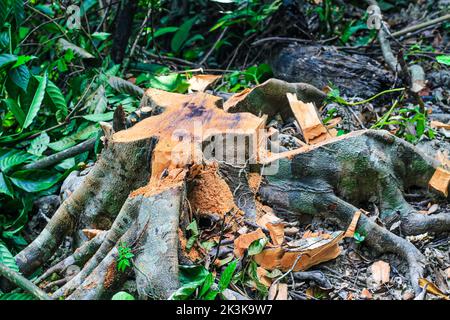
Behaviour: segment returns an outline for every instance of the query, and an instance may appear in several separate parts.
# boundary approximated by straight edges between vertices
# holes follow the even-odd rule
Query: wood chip
[[[190,91],[203,92],[209,87],[217,81],[217,80],[222,77],[220,75],[200,74],[199,75],[195,75],[191,78],[188,81],[189,85],[189,89]]]
[[[433,188],[435,190],[441,193],[446,197],[448,197],[448,190],[450,183],[450,172],[440,167],[438,167],[429,182],[429,186]]]
[[[390,279],[390,265],[387,263],[383,261],[379,260],[379,261],[374,262],[370,268],[371,269],[372,277],[374,281],[377,285],[381,285],[385,283],[388,283]]]
[[[268,300],[287,300],[288,298],[288,287],[286,283],[275,283],[270,287],[268,295]]]
[[[327,128],[323,124],[319,116],[315,107],[313,103],[305,103],[297,99],[296,94],[286,93],[287,97],[293,113],[302,131],[303,135],[305,139],[308,144],[315,144],[322,141],[326,140],[332,137],[328,132]]]
[[[269,231],[272,242],[273,245],[277,246],[281,245],[284,241],[285,234],[284,233],[284,223],[268,223],[266,226]]]
[[[444,128],[442,129],[450,130],[450,124],[439,122],[441,121],[434,121],[436,120],[432,121],[431,120],[430,125],[431,127],[437,129]]]
[[[364,299],[371,300],[373,297],[372,293],[368,290],[369,289],[364,288],[361,293],[361,297]]]

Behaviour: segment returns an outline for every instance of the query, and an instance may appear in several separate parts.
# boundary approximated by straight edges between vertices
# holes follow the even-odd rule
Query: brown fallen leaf
[[[90,240],[92,239],[100,233],[105,231],[102,230],[96,229],[83,229],[82,231],[85,236]]]
[[[371,300],[373,297],[372,293],[366,288],[364,288],[361,293],[361,297],[364,299]]]
[[[288,298],[288,287],[286,283],[275,283],[269,288],[268,299],[269,300],[287,300]]]
[[[302,131],[303,135],[305,139],[308,144],[314,144],[331,138],[331,136],[328,132],[327,128],[323,124],[313,103],[305,103],[302,101],[298,100],[296,94],[286,93],[291,109]]]
[[[385,283],[388,283],[390,279],[390,265],[387,263],[383,261],[379,260],[379,261],[374,262],[370,268],[371,268],[372,277],[374,281],[377,285],[381,285]]]
[[[437,296],[445,300],[450,300],[450,297],[442,292],[435,284],[431,282],[426,279],[422,278],[420,278],[419,281],[419,285],[422,289],[426,284],[427,286],[427,292],[428,292]]]
[[[429,186],[443,194],[446,198],[448,195],[448,190],[450,183],[450,172],[444,169],[445,168],[438,167],[429,182]]]
[[[281,223],[282,221],[281,219],[276,216],[273,212],[267,212],[267,213],[263,215],[259,218],[257,218],[256,222],[261,228],[265,228],[268,229],[267,225],[270,223],[275,224]]]
[[[285,238],[284,231],[284,223],[267,223],[266,226],[269,231],[270,235],[273,245],[277,246],[281,245],[284,241],[284,236]]]
[[[256,270],[258,278],[261,284],[262,284],[267,287],[270,287],[272,283],[272,279],[268,277],[267,276],[269,272],[265,269],[261,267],[257,267],[257,270]]]
[[[217,81],[222,76],[218,75],[203,74],[194,75],[194,76],[188,80],[189,85],[189,89],[190,91],[203,92],[209,87]]]
[[[441,121],[436,121],[434,120],[430,122],[430,126],[433,128],[438,129],[442,128],[448,130],[450,130],[450,124],[439,122]]]
[[[264,238],[265,236],[261,228],[256,229],[258,230],[245,234],[241,235],[237,238],[234,241],[234,253],[236,257],[241,257],[244,255],[245,251],[251,244],[253,242],[260,239]]]

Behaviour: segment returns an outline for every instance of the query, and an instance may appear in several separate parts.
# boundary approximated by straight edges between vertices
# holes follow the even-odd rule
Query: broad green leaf
[[[11,80],[19,87],[25,92],[27,91],[28,84],[31,76],[29,71],[27,67],[24,65],[20,65],[20,66],[10,69],[8,73]]]
[[[100,85],[86,100],[85,105],[89,112],[94,114],[99,113],[104,113],[107,107],[107,99],[105,89],[103,85]]]
[[[154,38],[156,38],[165,34],[175,32],[180,28],[178,27],[168,26],[170,27],[164,27],[159,29],[154,32]]]
[[[186,41],[189,35],[189,33],[194,23],[197,19],[197,17],[192,17],[194,18],[189,19],[182,24],[179,28],[179,29],[174,35],[171,42],[171,47],[172,51],[177,52],[181,49],[183,45]]]
[[[7,109],[12,112],[17,121],[20,125],[21,126],[23,126],[25,119],[25,114],[21,108],[16,101],[10,98],[3,100],[6,105]]]
[[[32,140],[28,149],[28,153],[33,154],[37,156],[41,156],[46,149],[48,148],[48,144],[50,143],[50,137],[46,134],[48,133],[43,132],[43,133],[39,135],[39,136]]]
[[[205,295],[203,299],[206,300],[215,300],[216,297],[220,292],[216,290],[212,290],[210,291]]]
[[[83,116],[83,118],[89,121],[95,122],[99,122],[103,121],[104,122],[113,120],[114,112],[107,112],[109,113],[98,114],[94,114]]]
[[[12,67],[15,68],[25,64],[31,60],[38,58],[35,56],[25,55],[21,55],[17,57],[17,61],[15,63]]]
[[[0,241],[0,264],[2,264],[14,271],[19,272],[19,269],[14,258],[14,257],[3,242]]]
[[[208,291],[211,287],[214,282],[214,277],[212,273],[209,273],[206,277],[204,281],[200,291],[199,293],[199,297],[203,297]]]
[[[203,283],[207,276],[208,276],[209,272],[205,267],[200,265],[188,266],[184,265],[180,265],[179,270],[179,275],[180,283],[184,285],[185,284],[190,284],[195,283],[199,285]]]
[[[61,119],[57,119],[58,121],[62,121],[67,115],[68,114],[66,101],[61,91],[52,81],[48,80],[47,83],[46,90],[46,94],[51,103],[59,112],[60,116]]]
[[[37,300],[32,294],[28,293],[23,293],[9,292],[11,293],[7,293],[0,295],[0,300]]]
[[[45,170],[39,170],[25,170],[14,172],[10,177],[13,184],[22,189],[28,192],[37,192],[45,190],[49,188],[58,183],[61,176],[60,174]]]
[[[441,56],[437,56],[436,59],[439,63],[447,65],[450,65],[450,55],[439,55]]]
[[[93,55],[84,49],[62,38],[61,37],[58,41],[58,43],[62,51],[71,50],[75,53],[74,54],[78,55],[79,57],[88,59],[95,58]]]
[[[113,300],[135,300],[135,298],[130,294],[124,291],[120,291],[113,295],[114,296],[110,299]]]
[[[110,76],[108,81],[111,87],[117,91],[123,93],[128,93],[128,94],[136,96],[140,98],[144,95],[144,90],[140,88],[132,83],[128,81],[115,76]]]
[[[9,4],[9,0],[4,0],[0,1],[0,21],[6,21],[6,19],[8,12]]]
[[[17,61],[17,57],[16,55],[8,54],[0,54],[0,71],[2,71],[2,69],[7,67],[9,65],[16,62]]]
[[[65,137],[57,141],[51,143],[50,142],[48,146],[53,150],[59,152],[71,147],[77,144],[77,140],[72,136],[68,136],[70,137]]]
[[[17,25],[21,25],[25,18],[25,13],[24,8],[25,8],[24,4],[24,0],[12,0],[12,7],[14,15]]]
[[[218,284],[219,288],[219,291],[222,292],[228,287],[230,283],[235,270],[237,265],[237,260],[235,260],[228,265],[221,275],[221,277]]]
[[[197,284],[193,283],[193,284],[184,285],[174,292],[169,298],[169,300],[187,300],[195,291],[198,288],[199,284]]]
[[[186,249],[189,250],[191,249],[195,242],[198,238],[199,234],[199,232],[196,220],[193,220],[186,228],[186,230],[190,230],[192,234],[190,238],[188,240],[186,244]]]
[[[106,40],[109,36],[110,38],[111,33],[103,32],[95,32],[92,34],[92,38],[98,40]]]
[[[248,254],[249,256],[259,254],[264,248],[268,241],[268,238],[264,237],[264,238],[253,241],[248,248]]]
[[[4,172],[13,167],[20,164],[24,163],[29,160],[33,158],[33,156],[21,150],[12,149],[8,150],[9,149],[4,149],[0,151],[0,170]]]
[[[33,121],[37,114],[41,106],[42,102],[44,98],[47,81],[47,75],[45,74],[39,81],[39,83],[33,99],[31,103],[26,117],[24,122],[23,129],[25,129],[29,127]]]
[[[11,185],[6,176],[5,176],[3,172],[0,172],[0,193],[2,193],[11,197],[13,197],[13,190]]]

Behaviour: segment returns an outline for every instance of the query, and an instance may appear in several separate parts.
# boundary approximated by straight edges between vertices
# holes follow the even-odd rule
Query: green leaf
[[[25,18],[24,3],[24,1],[22,0],[12,0],[13,9],[14,15],[17,25],[21,25]]]
[[[8,179],[4,174],[3,172],[0,172],[0,193],[2,193],[11,197],[13,197],[13,192],[12,187]]]
[[[111,34],[112,33],[102,32],[95,32],[92,34],[92,38],[98,40],[106,40]]]
[[[23,129],[25,129],[29,127],[33,121],[37,114],[41,106],[42,102],[44,98],[47,81],[47,76],[46,74],[40,79],[38,79],[39,83],[33,99],[31,103],[26,117],[24,122]]]
[[[216,290],[212,290],[210,291],[204,296],[204,300],[215,300],[216,297],[220,292]]]
[[[156,38],[165,34],[175,32],[179,29],[179,27],[169,26],[168,27],[164,27],[159,29],[154,32],[154,38]]]
[[[130,294],[124,291],[120,291],[113,295],[114,296],[110,299],[113,300],[135,300],[135,298]]]
[[[60,119],[58,119],[58,121],[62,121],[66,117],[68,113],[67,108],[67,104],[65,99],[64,96],[61,91],[52,81],[48,80],[47,82],[46,91],[46,95],[50,101],[53,106],[58,110],[60,111]]]
[[[192,234],[190,238],[188,240],[186,245],[186,249],[189,250],[190,250],[199,236],[199,232],[196,220],[193,220],[186,228],[186,230],[190,230]]]
[[[95,58],[93,55],[84,49],[62,38],[61,37],[58,41],[58,45],[59,45],[62,51],[72,50],[77,56],[88,59]]]
[[[90,112],[95,114],[100,113],[104,113],[107,107],[107,99],[105,89],[103,85],[100,85],[94,92],[93,94],[89,96],[85,103],[86,107],[89,111]]]
[[[181,287],[172,294],[169,298],[169,300],[187,300],[195,291],[198,287],[200,285],[196,284],[188,284],[190,285],[185,285]]]
[[[226,268],[222,274],[218,284],[219,288],[219,291],[222,292],[228,287],[230,283],[235,270],[237,265],[237,260],[235,260],[229,264]]]
[[[450,55],[439,55],[441,56],[437,56],[436,59],[439,63],[447,65],[450,65]]]
[[[12,112],[17,121],[20,125],[21,126],[23,126],[25,119],[25,114],[21,108],[16,101],[11,98],[10,98],[3,100],[6,105],[7,109]]]
[[[268,238],[264,237],[264,238],[259,239],[252,242],[248,248],[248,254],[249,256],[258,254],[263,250],[266,245],[268,241]]]
[[[199,285],[203,283],[207,276],[208,276],[209,272],[204,266],[198,265],[188,266],[184,265],[180,265],[179,268],[179,279],[181,284],[186,284],[195,283]]]
[[[99,122],[103,121],[104,122],[113,120],[114,112],[107,112],[109,113],[95,114],[94,114],[83,116],[83,118],[89,121],[95,122]]]
[[[208,291],[211,287],[214,282],[214,277],[212,273],[209,273],[206,277],[201,288],[200,293],[199,291],[199,296],[200,298],[204,296]]]
[[[192,17],[194,18],[189,19],[182,24],[179,28],[179,29],[174,35],[171,42],[171,47],[172,51],[177,52],[180,50],[187,39],[189,35],[189,33],[194,23],[197,19],[197,17]]]
[[[34,170],[23,170],[15,172],[10,176],[12,183],[18,187],[28,192],[37,192],[45,190],[49,188],[58,183],[61,176],[60,174],[45,170],[36,169]]]
[[[28,84],[31,76],[29,71],[27,67],[25,65],[21,65],[17,67],[12,69],[8,72],[10,79],[19,87],[25,92],[27,91]]]
[[[3,149],[1,150],[0,151],[0,170],[4,172],[15,166],[23,163],[31,159],[32,157],[33,156],[21,150],[11,149]]]
[[[0,71],[2,71],[2,69],[7,67],[9,65],[16,62],[17,60],[17,56],[10,54],[0,54]]]
[[[43,133],[39,135],[39,136],[32,140],[28,149],[28,153],[38,156],[41,156],[43,153],[48,147],[49,141],[50,143],[50,137],[46,134],[48,133],[43,132]]]
[[[136,96],[140,98],[144,95],[144,90],[139,87],[128,81],[115,76],[110,76],[108,81],[111,87],[117,91],[123,93],[128,93],[128,94]]]
[[[14,271],[19,272],[19,269],[14,258],[14,257],[3,242],[0,241],[0,264],[2,264]]]
[[[9,0],[3,0],[1,1],[0,2],[0,21],[5,21],[8,13],[9,4]]]
[[[0,300],[37,300],[32,294],[28,293],[21,293],[9,292],[11,293],[6,293],[2,295],[0,295]]]

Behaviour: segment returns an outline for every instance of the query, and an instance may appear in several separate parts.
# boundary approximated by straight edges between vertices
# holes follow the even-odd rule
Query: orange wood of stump
[[[250,155],[258,160],[260,147],[264,137],[261,133],[264,128],[266,118],[261,118],[249,113],[228,113],[218,107],[222,105],[221,98],[204,93],[198,93],[187,95],[172,93],[150,88],[146,93],[153,105],[163,109],[161,114],[145,119],[129,129],[117,132],[112,137],[113,143],[124,143],[154,137],[158,139],[152,155],[152,172],[149,185],[134,192],[141,194],[154,193],[184,180],[188,167],[193,164],[201,164],[203,160],[202,143],[213,136],[219,136],[224,134],[243,135],[250,137],[253,150],[249,150]]]

